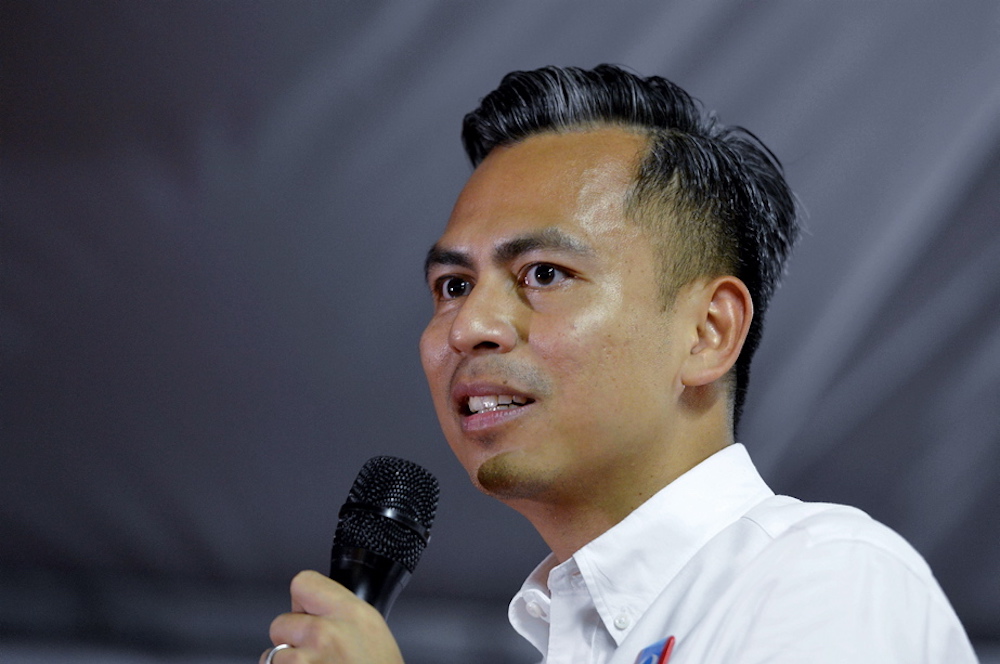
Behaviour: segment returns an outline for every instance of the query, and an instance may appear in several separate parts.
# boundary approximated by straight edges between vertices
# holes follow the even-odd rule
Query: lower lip
[[[465,432],[474,432],[500,426],[522,416],[530,409],[534,402],[516,408],[477,413],[472,415],[463,416],[461,420],[462,430]]]

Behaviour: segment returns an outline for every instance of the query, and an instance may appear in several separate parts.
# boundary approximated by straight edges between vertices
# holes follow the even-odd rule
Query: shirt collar
[[[554,554],[549,554],[533,571],[524,582],[520,590],[511,601],[508,610],[508,619],[513,628],[542,653],[547,652],[549,636],[550,593],[548,589],[548,580],[550,572],[558,565]],[[562,565],[576,567],[575,562],[571,558]]]
[[[744,446],[735,443],[716,453],[669,484],[616,525],[575,553],[563,566],[579,568],[601,620],[619,645],[653,601],[695,554],[713,537],[761,501],[774,495],[758,474]],[[534,643],[547,640],[547,615],[534,616],[525,613],[532,600],[547,599],[547,580],[556,568],[555,559],[550,555],[534,571],[511,603],[509,615],[514,628]]]

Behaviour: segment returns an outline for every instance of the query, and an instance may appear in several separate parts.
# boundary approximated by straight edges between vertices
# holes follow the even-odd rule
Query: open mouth
[[[532,402],[532,400],[522,396],[498,394],[499,395],[469,396],[464,411],[465,415],[471,415],[481,413],[518,408]]]

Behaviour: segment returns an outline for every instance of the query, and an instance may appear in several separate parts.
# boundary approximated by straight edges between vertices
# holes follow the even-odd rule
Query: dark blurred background
[[[363,461],[375,454],[404,455],[432,469],[442,481],[442,502],[431,546],[391,619],[409,662],[529,662],[533,654],[506,625],[506,602],[546,550],[526,521],[473,490],[439,435],[415,347],[431,307],[421,276],[423,254],[439,233],[469,170],[457,139],[461,117],[509,71],[546,65],[616,63],[675,80],[729,123],[750,127],[779,155],[805,212],[807,230],[769,316],[741,438],[776,491],[807,499],[854,503],[903,533],[928,560],[987,662],[1000,642],[1000,71],[1000,5],[994,0],[953,2],[800,2],[332,1],[4,2],[0,19],[0,395],[0,656],[7,662],[253,662],[267,644],[267,623],[287,606],[287,582],[299,568],[325,569],[337,510]]]

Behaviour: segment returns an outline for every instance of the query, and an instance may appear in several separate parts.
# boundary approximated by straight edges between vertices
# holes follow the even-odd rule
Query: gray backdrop
[[[983,653],[1000,638],[1000,155],[1000,5],[994,0],[952,2],[680,2],[238,1],[90,2],[4,2],[1,12],[0,378],[2,399],[0,485],[0,653],[9,661],[256,661],[272,616],[285,609],[287,580],[301,567],[325,568],[337,510],[361,464],[372,454],[402,455],[430,467],[442,481],[442,502],[432,543],[391,621],[411,662],[531,661],[505,624],[505,602],[546,550],[521,517],[473,491],[438,431],[417,359],[416,340],[431,310],[420,267],[469,171],[458,141],[459,120],[509,70],[555,64],[617,63],[676,80],[728,123],[749,126],[779,155],[805,212],[807,231],[770,313],[741,436],[775,490],[803,498],[856,504],[901,532],[925,555]]]

